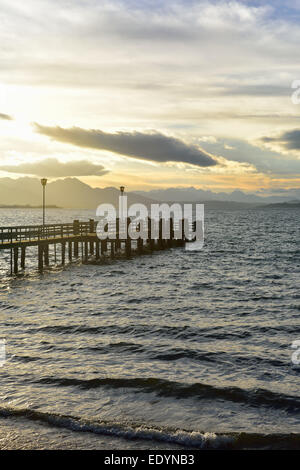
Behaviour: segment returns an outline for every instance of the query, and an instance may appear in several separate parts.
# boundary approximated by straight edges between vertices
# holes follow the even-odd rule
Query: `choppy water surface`
[[[286,210],[211,211],[206,213],[206,236],[204,249],[199,252],[188,252],[180,248],[100,265],[73,265],[48,271],[41,275],[36,272],[36,259],[29,260],[29,274],[10,280],[6,276],[9,258],[1,260],[1,336],[7,340],[7,362],[1,369],[1,403],[2,429],[23,429],[25,437],[29,427],[39,426],[37,434],[44,437],[46,447],[54,447],[69,441],[86,448],[105,447],[113,448],[246,447],[300,447],[300,410],[299,367],[291,362],[291,343],[300,338],[299,305],[299,279],[300,257],[299,234],[300,211]],[[36,211],[15,211],[1,210],[0,226],[39,222],[40,213]],[[48,210],[48,221],[87,220],[93,212]]]

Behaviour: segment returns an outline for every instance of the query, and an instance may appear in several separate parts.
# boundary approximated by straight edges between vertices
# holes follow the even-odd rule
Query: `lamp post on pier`
[[[45,220],[45,190],[47,182],[47,179],[42,177],[41,182],[43,189],[43,230],[44,232]]]

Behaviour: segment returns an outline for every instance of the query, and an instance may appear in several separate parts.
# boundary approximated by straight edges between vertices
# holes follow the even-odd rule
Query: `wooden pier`
[[[54,263],[65,265],[67,256],[68,263],[81,258],[83,262],[87,262],[91,258],[98,260],[105,256],[113,259],[117,256],[122,255],[130,258],[133,252],[138,255],[156,250],[162,250],[177,246],[183,246],[186,240],[184,234],[184,221],[181,221],[179,232],[175,229],[172,218],[169,222],[170,235],[166,238],[163,237],[163,219],[158,220],[158,234],[156,238],[152,238],[152,222],[149,218],[146,222],[147,228],[145,238],[139,237],[134,240],[128,236],[128,226],[131,219],[127,220],[127,228],[124,234],[124,228],[120,231],[118,218],[116,222],[115,238],[111,238],[107,231],[107,238],[99,239],[96,231],[98,223],[92,219],[87,222],[73,221],[73,223],[24,226],[0,227],[0,250],[10,250],[10,275],[18,274],[20,267],[23,271],[26,266],[26,248],[31,247],[37,247],[37,266],[40,271],[50,265],[49,247],[53,247],[54,255]],[[58,260],[57,247],[59,245],[60,260]]]

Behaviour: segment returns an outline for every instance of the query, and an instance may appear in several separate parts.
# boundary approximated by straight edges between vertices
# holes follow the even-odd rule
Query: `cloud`
[[[0,113],[0,119],[5,120],[13,120],[13,118],[9,115],[2,113]]]
[[[278,146],[282,148],[285,150],[289,150],[296,151],[300,150],[300,129],[292,129],[294,130],[287,131],[280,134],[276,136],[272,137],[265,136],[260,139],[261,141],[262,142],[266,144],[270,144],[274,143],[280,145]]]
[[[216,165],[217,161],[215,160],[206,152],[194,145],[188,145],[178,139],[161,134],[157,132],[146,133],[140,132],[128,132],[106,133],[100,130],[87,130],[76,127],[67,129],[59,127],[48,127],[35,124],[35,128],[39,133],[52,138],[58,141],[86,148],[92,148],[100,150],[107,150],[119,154],[139,159],[160,162],[182,162],[204,167]]]
[[[17,165],[1,165],[0,170],[11,173],[28,174],[38,176],[58,177],[77,176],[102,176],[108,172],[102,165],[93,163],[85,160],[79,161],[72,161],[63,163],[54,158],[49,158],[35,163],[24,163]]]
[[[290,87],[290,82],[285,85],[261,84],[241,85],[231,86],[229,85],[225,88],[220,87],[220,93],[226,96],[239,96],[276,97],[287,96],[288,98],[291,94]]]
[[[300,159],[285,157],[280,153],[260,148],[260,146],[242,140],[234,139],[220,139],[216,142],[203,142],[203,145],[206,150],[215,154],[220,155],[228,160],[229,160],[241,163],[247,163],[252,165],[260,172],[270,175],[285,175],[285,177],[292,178],[296,175],[300,175]],[[300,143],[300,136],[299,138],[299,145]]]

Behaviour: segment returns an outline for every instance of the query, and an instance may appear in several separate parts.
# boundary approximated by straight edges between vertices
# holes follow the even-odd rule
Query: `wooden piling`
[[[78,258],[79,254],[79,248],[78,243],[76,240],[74,243],[74,257],[77,258]]]
[[[107,240],[101,240],[101,255],[102,255],[107,252]]]
[[[38,266],[39,270],[43,270],[43,245],[40,243],[38,246]]]
[[[127,258],[130,258],[131,256],[132,247],[131,246],[131,239],[129,235],[129,231],[128,229],[131,221],[129,217],[127,219],[126,239],[125,242],[125,254]]]
[[[49,246],[46,242],[43,247],[44,259],[45,265],[48,266],[49,266]]]
[[[167,241],[167,244],[170,249],[173,245],[174,235],[174,220],[171,218],[170,217],[169,223],[169,227],[170,231],[169,238]]]
[[[139,237],[137,240],[137,250],[138,254],[142,254],[143,252],[143,243],[144,241],[142,237]]]
[[[66,264],[65,263],[65,255],[66,243],[64,242],[62,242],[61,247],[61,257],[62,265]]]
[[[84,260],[87,261],[88,261],[88,243],[86,240],[84,243]]]
[[[116,238],[115,247],[116,251],[119,251],[121,249],[120,232],[120,220],[118,217],[116,220]]]
[[[26,249],[27,248],[23,247],[21,249],[21,268],[24,269],[25,269],[25,263]]]
[[[153,238],[152,237],[152,227],[151,218],[148,217],[148,246],[151,251],[155,250],[154,249],[154,244],[155,242]]]
[[[161,217],[159,220],[159,231],[158,244],[158,248],[162,250],[164,248],[163,231],[163,220]]]
[[[94,255],[94,243],[95,242],[91,241],[89,242],[90,254],[90,255]]]
[[[95,257],[97,261],[100,257],[100,242],[98,241],[97,242],[96,240],[95,245],[96,250]]]
[[[69,262],[72,262],[72,241],[69,241],[68,244],[68,258]]]
[[[114,259],[115,255],[115,243],[112,239],[110,242],[110,253],[111,259]]]
[[[18,249],[16,246],[14,249],[14,274],[17,274],[18,272]]]

